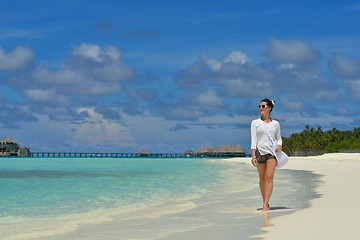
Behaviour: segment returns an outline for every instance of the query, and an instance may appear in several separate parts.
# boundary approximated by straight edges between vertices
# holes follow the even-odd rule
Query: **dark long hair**
[[[259,102],[266,102],[269,107],[271,107],[270,112],[272,111],[275,105],[274,106],[275,101],[273,99],[273,101],[269,99],[265,98],[266,99],[263,99]]]

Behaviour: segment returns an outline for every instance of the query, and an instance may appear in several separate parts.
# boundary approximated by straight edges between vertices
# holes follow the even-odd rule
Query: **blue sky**
[[[250,140],[250,121],[259,116],[257,105],[261,99],[266,97],[277,101],[272,117],[280,121],[283,136],[303,130],[305,125],[327,129],[352,129],[360,126],[360,1],[267,1],[263,0],[205,1],[194,0],[190,1],[128,1],[104,0],[98,1],[70,0],[54,1],[41,0],[25,1],[3,0],[0,4],[0,137],[13,136],[20,145],[27,145],[34,151],[57,151],[136,152],[142,149],[152,152],[183,152],[188,149],[197,151],[200,146],[241,145],[249,152]]]

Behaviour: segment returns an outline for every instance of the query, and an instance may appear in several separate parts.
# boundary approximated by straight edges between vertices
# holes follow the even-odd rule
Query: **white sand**
[[[311,201],[311,207],[301,210],[289,215],[284,215],[277,218],[270,219],[270,226],[263,229],[268,232],[255,239],[275,240],[290,239],[328,239],[360,239],[358,231],[359,226],[360,206],[360,154],[356,153],[343,154],[337,153],[313,157],[290,158],[289,162],[284,168],[296,170],[305,170],[324,175],[322,179],[323,183],[315,190],[323,196]]]

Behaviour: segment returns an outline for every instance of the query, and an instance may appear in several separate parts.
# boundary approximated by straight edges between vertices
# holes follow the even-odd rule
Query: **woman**
[[[268,99],[262,99],[259,105],[259,109],[261,117],[252,121],[251,126],[251,153],[252,159],[251,161],[253,166],[257,167],[259,178],[259,184],[262,197],[263,201],[263,211],[270,211],[269,201],[273,190],[273,182],[275,170],[277,163],[275,156],[275,152],[280,152],[282,149],[282,142],[280,130],[280,125],[278,121],[274,120],[269,116],[275,106],[275,102]],[[273,139],[277,140],[277,145],[275,151],[272,148],[270,139],[268,135],[270,135]]]

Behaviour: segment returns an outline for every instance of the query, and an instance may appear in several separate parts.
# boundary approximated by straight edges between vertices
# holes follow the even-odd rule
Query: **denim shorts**
[[[256,152],[256,157],[258,164],[264,164],[266,163],[268,159],[275,159],[276,161],[276,157],[273,155],[269,153],[264,155],[261,155],[259,151],[257,149]]]

